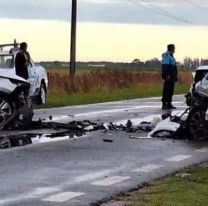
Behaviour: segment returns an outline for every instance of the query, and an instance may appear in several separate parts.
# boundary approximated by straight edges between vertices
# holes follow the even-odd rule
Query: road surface
[[[204,143],[192,143],[182,140],[171,140],[149,139],[145,137],[137,139],[129,138],[129,134],[122,132],[109,132],[105,134],[99,131],[91,133],[79,138],[71,139],[67,137],[44,141],[33,141],[37,143],[28,146],[9,149],[0,151],[0,178],[1,182],[0,193],[0,205],[29,206],[55,206],[59,205],[76,206],[84,206],[101,201],[107,200],[113,195],[123,191],[127,191],[153,179],[167,175],[177,171],[185,167],[208,160],[208,146]],[[127,119],[138,120],[144,118],[151,119],[153,116],[162,115],[160,97],[134,100],[90,105],[48,109],[35,111],[35,119],[43,118],[46,119],[52,115],[53,121],[68,122],[72,120],[91,120],[97,122],[121,122],[129,120]],[[185,106],[183,97],[179,96],[175,96],[174,101],[179,110],[183,110]],[[106,142],[102,139],[112,140]]]

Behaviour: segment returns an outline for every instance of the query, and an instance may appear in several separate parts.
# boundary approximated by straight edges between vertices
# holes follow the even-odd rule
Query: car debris
[[[175,138],[175,136],[182,127],[181,121],[182,121],[179,117],[173,116],[162,121],[158,123],[154,129],[152,122],[142,122],[138,125],[133,125],[129,119],[125,124],[118,125],[114,123],[106,124],[92,122],[87,120],[85,121],[74,121],[67,123],[52,122],[52,121],[47,122],[39,120],[37,121],[32,121],[29,128],[23,132],[21,132],[22,130],[17,131],[13,133],[13,127],[9,127],[11,132],[11,134],[7,131],[5,135],[0,134],[0,148],[2,149],[14,147],[19,146],[24,146],[33,143],[32,138],[40,138],[44,135],[45,138],[49,138],[51,139],[59,137],[59,138],[64,137],[68,137],[69,139],[77,137],[81,137],[87,133],[95,131],[100,131],[108,134],[111,136],[113,135],[109,132],[116,132],[120,131],[125,132],[129,134],[129,138],[134,139],[144,139],[144,135],[147,138],[151,138],[155,137],[160,138]],[[104,138],[102,142],[111,143],[115,141],[112,139]],[[48,132],[44,131],[48,129]],[[148,131],[150,133],[148,136]]]
[[[187,121],[189,110],[190,109],[186,109],[185,111],[178,112],[178,113],[172,116],[170,113],[164,114],[163,115],[163,120],[157,124],[155,128],[148,134],[149,137],[158,138],[167,138],[180,139],[187,138]],[[165,117],[167,118],[164,118]]]
[[[22,126],[20,123],[18,129],[17,123],[15,127],[13,124],[8,127],[5,133],[0,133],[0,139],[7,138],[10,144],[7,144],[7,146],[2,146],[2,148],[7,148],[19,146],[24,146],[32,143],[31,139],[39,137],[40,139],[44,134],[44,137],[53,139],[59,137],[59,138],[68,136],[69,138],[80,137],[90,132],[99,131],[110,134],[108,135],[111,136],[113,135],[109,132],[114,132],[121,131],[129,133],[135,133],[146,132],[151,129],[151,122],[142,122],[138,126],[134,126],[130,120],[127,121],[126,124],[122,124],[118,125],[112,122],[108,124],[106,123],[98,123],[92,122],[88,120],[80,121],[73,121],[68,123],[64,123],[49,121],[43,121],[40,119],[36,121],[32,121],[28,127],[24,126],[24,131],[22,131]],[[110,139],[103,139],[103,142],[114,142],[114,140]],[[14,129],[15,128],[15,132]]]
[[[149,137],[155,137],[160,138],[165,136],[168,137],[172,137],[176,132],[180,126],[180,124],[175,122],[171,121],[171,118],[168,118],[164,120],[158,124],[154,130],[149,133]]]
[[[68,123],[62,123],[53,121],[53,117],[49,116],[49,121],[39,119],[38,121],[29,121],[32,117],[31,111],[23,107],[16,116],[18,117],[7,126],[7,131],[19,130],[24,129],[24,135],[20,134],[15,136],[11,134],[4,135],[0,134],[0,148],[11,147],[15,145],[24,145],[31,144],[30,140],[25,140],[28,138],[33,138],[39,135],[44,135],[49,138],[63,137],[67,137],[71,138],[83,136],[87,133],[95,131],[100,131],[104,133],[121,132],[125,132],[129,134],[129,138],[134,139],[141,139],[145,136],[148,138],[160,138],[165,140],[167,138],[194,140],[208,140],[208,120],[207,116],[208,104],[208,92],[206,97],[206,94],[202,88],[207,88],[208,80],[208,74],[200,81],[195,84],[192,98],[195,98],[194,104],[192,105],[184,111],[177,112],[172,114],[171,112],[163,113],[161,117],[153,116],[151,121],[142,121],[135,123],[134,119],[130,119],[121,123],[116,123],[112,122],[110,123],[92,122],[88,120],[82,121],[72,121]],[[41,133],[42,130],[49,129],[49,134]],[[109,139],[103,139],[103,142],[112,142],[115,140]],[[31,130],[35,131],[31,134]],[[54,131],[51,134],[50,131]]]
[[[5,137],[4,138],[0,138],[0,149],[12,148],[11,147],[11,143],[9,139]]]
[[[146,136],[139,136],[133,135],[129,135],[129,138],[132,139],[150,139],[150,137],[148,136],[144,137]]]
[[[103,142],[110,143],[114,142],[114,140],[108,139],[103,139]]]

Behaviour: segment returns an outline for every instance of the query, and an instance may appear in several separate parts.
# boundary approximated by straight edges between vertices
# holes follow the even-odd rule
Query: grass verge
[[[48,100],[47,104],[43,107],[58,107],[65,106],[78,105],[94,103],[98,103],[111,101],[124,100],[139,98],[142,98],[156,96],[161,96],[162,89],[162,85],[154,84],[141,84],[141,85],[128,88],[118,89],[113,89],[109,91],[108,89],[103,89],[99,91],[92,92],[86,93],[79,93],[69,94],[65,92],[60,93],[56,92],[49,92],[48,96]],[[177,84],[175,91],[175,94],[183,94],[188,92],[189,86],[188,84]],[[42,108],[42,105],[41,107],[35,107],[38,108]]]
[[[138,191],[127,193],[123,195],[115,198],[117,199],[115,200],[124,202],[125,206],[208,206],[208,164],[204,165],[198,166],[191,169],[188,169],[182,172],[152,183],[142,189]]]

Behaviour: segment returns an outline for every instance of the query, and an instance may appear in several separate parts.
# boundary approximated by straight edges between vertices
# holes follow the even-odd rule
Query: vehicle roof
[[[8,51],[0,51],[0,55],[13,55]]]
[[[208,70],[208,65],[202,65],[204,66],[199,66],[196,70],[196,71],[203,70]]]

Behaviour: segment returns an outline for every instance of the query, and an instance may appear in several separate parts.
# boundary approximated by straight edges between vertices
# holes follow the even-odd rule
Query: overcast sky
[[[161,58],[161,54],[166,50],[166,45],[170,43],[175,43],[177,48],[176,58],[182,60],[185,56],[208,58],[208,43],[207,39],[208,33],[208,0],[77,0],[78,4],[78,17],[77,40],[77,59],[81,61],[99,60],[122,61],[131,61],[136,58],[143,60],[149,59],[154,57]],[[24,41],[28,42],[30,51],[34,60],[60,60],[69,61],[70,32],[71,0],[0,0],[0,22],[1,28],[0,43],[6,43],[11,42],[15,38],[19,41]]]
[[[78,0],[78,18],[79,22],[94,22],[117,23],[159,24],[178,25],[184,25],[188,24],[199,25],[208,25],[208,0],[137,0]],[[71,0],[0,0],[0,18],[32,19],[57,20],[69,21],[70,17],[70,12]]]

